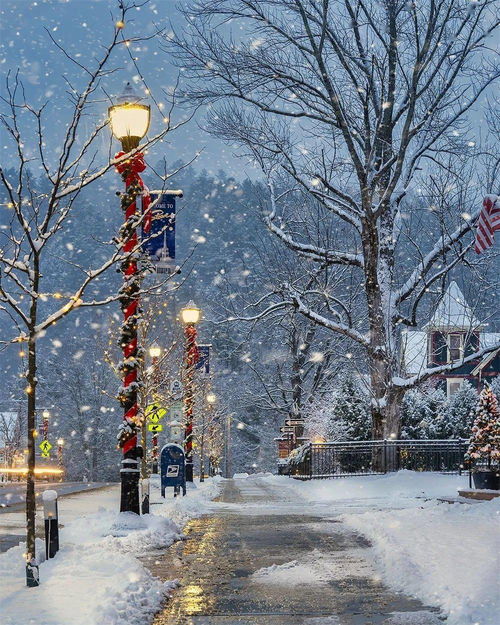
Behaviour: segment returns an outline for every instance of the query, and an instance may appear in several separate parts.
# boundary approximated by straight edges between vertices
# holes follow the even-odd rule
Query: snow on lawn
[[[457,490],[468,486],[468,476],[450,475],[426,472],[414,472],[406,470],[383,475],[359,476],[344,478],[336,478],[320,480],[300,481],[281,476],[274,476],[266,479],[273,484],[287,486],[294,490],[301,496],[313,502],[320,503],[339,502],[349,500],[362,500],[377,499],[377,505],[389,506],[402,504],[401,500],[411,500],[417,498],[453,497],[457,495]]]
[[[117,514],[119,491],[110,505],[90,514],[84,514],[68,523],[60,532],[61,549],[54,559],[44,562],[40,566],[41,585],[37,588],[26,588],[23,554],[23,546],[15,547],[0,556],[0,611],[3,625],[144,625],[150,621],[168,592],[175,586],[175,581],[163,583],[148,572],[136,557],[154,549],[165,548],[182,536],[182,527],[188,520],[205,513],[208,501],[219,493],[221,480],[213,477],[189,492],[188,496],[163,500],[159,496],[158,483],[152,483],[152,514],[140,517],[130,513]],[[43,541],[37,541],[38,554],[44,553]],[[64,524],[65,520],[62,514],[59,521]]]
[[[394,588],[417,597],[424,602],[441,608],[448,616],[447,625],[499,625],[500,606],[500,499],[479,504],[449,504],[432,501],[422,502],[418,508],[391,510],[376,510],[358,514],[344,514],[341,518],[351,528],[368,538],[372,542],[374,559],[386,583]]]

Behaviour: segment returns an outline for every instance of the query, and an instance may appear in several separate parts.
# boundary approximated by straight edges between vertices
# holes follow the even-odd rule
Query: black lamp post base
[[[186,477],[186,482],[193,482],[194,480],[193,464],[191,463],[186,463],[185,467]]]
[[[120,512],[132,512],[140,515],[140,510],[139,487],[140,473],[138,466],[138,460],[127,458],[121,461],[123,467],[120,472],[121,482],[121,491]]]

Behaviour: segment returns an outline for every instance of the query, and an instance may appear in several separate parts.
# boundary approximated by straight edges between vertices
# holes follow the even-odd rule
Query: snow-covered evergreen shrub
[[[494,378],[491,382],[490,387],[492,391],[495,395],[499,403],[500,403],[500,375]]]
[[[401,405],[401,439],[449,438],[441,435],[447,429],[446,424],[445,412],[447,402],[446,395],[441,389],[432,387],[431,385],[425,385],[420,388],[412,389],[406,392]]]
[[[478,399],[478,394],[475,388],[466,380],[457,392],[453,395],[446,408],[443,427],[444,438],[469,438],[474,418],[475,410]]]
[[[307,412],[305,434],[312,440],[320,438],[331,441],[360,440],[367,440],[371,438],[371,420],[369,398],[360,386],[359,381],[349,373],[341,378],[337,378],[335,387],[330,392],[323,394],[320,398],[313,402]]]

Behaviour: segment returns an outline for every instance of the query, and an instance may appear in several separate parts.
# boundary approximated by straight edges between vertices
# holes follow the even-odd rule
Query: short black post
[[[150,484],[149,479],[145,478],[141,480],[141,514],[149,514],[150,510]]]
[[[46,560],[54,557],[59,549],[58,509],[57,497],[58,497],[56,490],[45,490],[42,495],[44,512],[45,532]]]

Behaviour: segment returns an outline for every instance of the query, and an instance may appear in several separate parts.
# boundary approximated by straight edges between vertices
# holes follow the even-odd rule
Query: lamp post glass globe
[[[214,404],[216,401],[216,395],[213,393],[208,393],[206,397],[206,400],[208,404]]]
[[[50,415],[50,412],[47,410],[43,410],[42,415],[43,419],[49,419]]]
[[[161,353],[161,348],[157,344],[153,344],[149,349],[149,354],[152,359],[155,359],[160,357]]]
[[[201,309],[196,306],[191,300],[181,311],[181,317],[184,324],[188,325],[195,324],[199,322],[201,317]]]
[[[64,439],[60,438],[57,441],[57,445],[62,447],[64,444]]]
[[[138,146],[140,141],[146,134],[149,128],[150,122],[150,106],[140,102],[140,98],[135,94],[130,84],[128,82],[123,93],[123,94],[117,98],[117,103],[112,106],[108,109],[109,120],[113,136],[122,143],[123,149],[126,152],[133,150]]]

